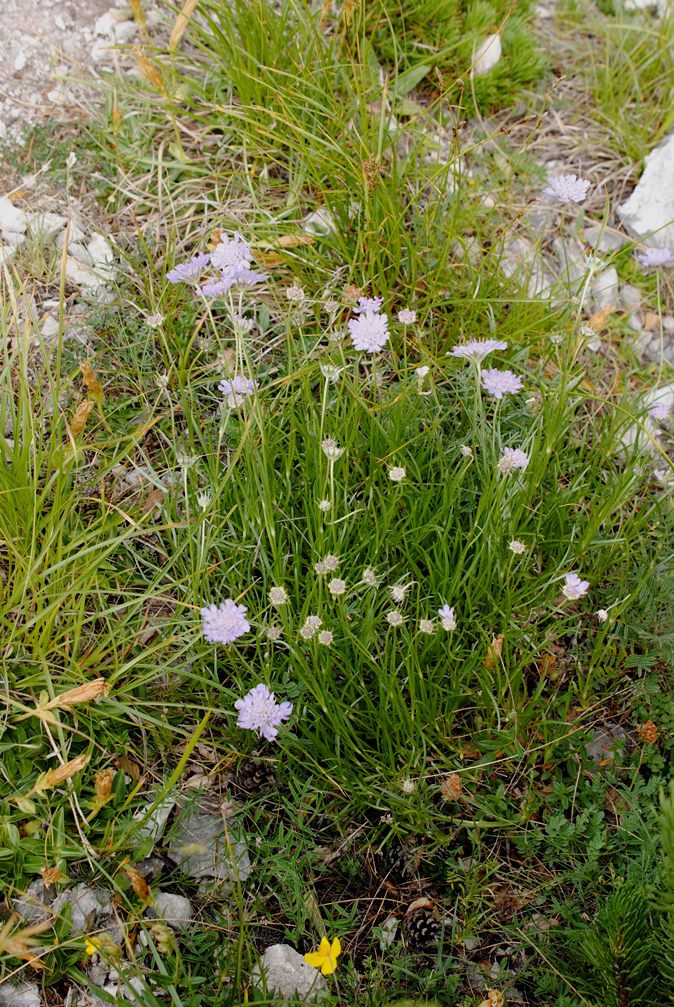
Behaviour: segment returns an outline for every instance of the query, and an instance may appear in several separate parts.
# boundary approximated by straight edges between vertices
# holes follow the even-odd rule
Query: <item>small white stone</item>
[[[27,61],[27,57],[24,51],[19,51],[14,60],[14,70],[19,71],[23,70],[26,65]]]
[[[112,248],[103,235],[99,233],[94,233],[92,237],[86,245],[87,252],[91,258],[94,268],[109,275],[111,271],[110,267],[114,260],[114,253]]]
[[[192,920],[193,914],[192,905],[188,899],[177,894],[159,891],[154,895],[154,905],[147,908],[145,916],[152,918],[160,918],[165,920],[172,929],[177,930],[185,929]]]
[[[674,243],[674,132],[646,156],[642,175],[633,193],[617,210],[626,228],[633,234],[641,238],[645,238],[646,244],[663,247],[671,247]]]
[[[60,14],[54,15],[54,22],[56,27],[61,31],[66,31],[66,24],[63,18]]]
[[[68,281],[75,286],[85,289],[94,290],[98,290],[103,286],[103,282],[98,274],[89,266],[68,255],[66,259],[66,265],[65,274]]]
[[[488,35],[476,50],[472,62],[472,71],[475,76],[481,76],[487,73],[496,66],[500,59],[502,54],[502,45],[500,35],[497,33]]]
[[[49,238],[53,238],[66,227],[67,221],[66,217],[56,213],[46,211],[44,212],[36,212],[30,215],[28,221],[28,232],[30,236],[41,236]]]
[[[297,996],[305,1002],[323,999],[327,991],[327,983],[319,970],[307,964],[302,955],[289,945],[277,944],[266,949],[260,961],[253,969],[252,980],[254,985],[266,987],[267,991],[284,1000]]]
[[[48,313],[44,318],[41,324],[41,334],[45,342],[49,342],[57,336],[59,331],[59,324],[58,319]]]
[[[636,312],[640,309],[642,301],[642,294],[638,287],[631,284],[623,284],[620,288],[620,296],[622,303],[626,309],[632,313]]]
[[[610,267],[595,275],[591,284],[594,301],[597,310],[601,310],[607,308],[613,309],[618,307],[619,303],[619,280],[617,271],[615,267]]]
[[[94,26],[94,32],[96,36],[112,39],[114,37],[115,19],[111,12],[106,12],[97,19]]]
[[[41,1007],[41,1000],[38,988],[36,984],[28,983],[24,983],[17,986],[10,985],[9,982],[0,986],[0,1007]]]
[[[72,258],[86,266],[93,268],[94,264],[92,257],[85,246],[78,242],[74,242],[70,241],[68,247],[68,253]]]
[[[12,232],[22,234],[26,232],[28,218],[26,212],[16,206],[6,197],[0,197],[0,231],[4,236],[8,232]]]
[[[127,43],[133,39],[137,32],[137,24],[133,21],[121,21],[114,26],[114,36],[116,41],[121,44]]]
[[[324,237],[336,233],[337,229],[333,215],[326,208],[320,208],[306,217],[304,223],[304,228],[309,234],[320,237]]]

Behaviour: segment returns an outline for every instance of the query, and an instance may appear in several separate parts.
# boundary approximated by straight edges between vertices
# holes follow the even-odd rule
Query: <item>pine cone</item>
[[[403,884],[414,876],[419,862],[419,857],[414,853],[410,853],[399,841],[393,841],[375,855],[376,868],[378,877],[383,881],[395,886]]]
[[[405,937],[408,946],[413,950],[421,949],[438,943],[440,936],[440,925],[436,917],[435,907],[431,899],[423,897],[413,901],[406,911],[403,922]]]
[[[233,782],[235,789],[245,794],[252,794],[275,782],[276,778],[273,765],[268,761],[249,759],[242,763]]]

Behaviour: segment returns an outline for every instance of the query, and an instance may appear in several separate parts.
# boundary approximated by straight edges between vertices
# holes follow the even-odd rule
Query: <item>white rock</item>
[[[472,71],[475,76],[480,76],[487,73],[496,66],[500,59],[502,54],[502,45],[499,33],[488,35],[476,50],[473,57],[472,64]]]
[[[16,247],[11,245],[0,245],[0,266],[7,262],[9,262],[14,255],[16,251]]]
[[[188,899],[177,894],[158,891],[154,897],[154,905],[148,908],[145,915],[151,919],[159,918],[164,919],[172,929],[179,930],[186,928],[193,918],[192,905]]]
[[[25,893],[16,898],[12,902],[12,909],[31,925],[37,925],[49,920],[52,915],[49,898],[42,879],[35,879],[28,886]]]
[[[544,264],[540,253],[526,237],[516,237],[504,243],[503,252],[500,262],[500,267],[503,273],[509,278],[520,278],[526,285],[526,289],[529,297],[536,297],[545,292],[549,292],[553,281]]]
[[[41,211],[30,214],[28,221],[27,227],[29,235],[33,236],[41,236],[49,238],[53,238],[66,228],[67,218],[59,214],[47,211]]]
[[[90,929],[94,919],[100,914],[111,910],[111,897],[101,889],[92,889],[84,883],[80,883],[60,894],[54,902],[52,908],[55,914],[59,914],[67,906],[71,906],[71,934],[86,932]]]
[[[68,247],[68,252],[71,257],[77,261],[93,269],[94,264],[93,260],[87,249],[82,243],[76,242],[69,242]]]
[[[47,314],[42,321],[40,331],[45,342],[50,342],[59,334],[59,323],[57,318],[50,314]]]
[[[9,247],[15,250],[26,242],[26,237],[24,233],[15,232],[8,230],[3,234]]]
[[[61,31],[66,31],[66,24],[63,18],[60,14],[54,15],[54,22],[56,27]]]
[[[15,986],[3,983],[0,987],[0,1007],[41,1007],[41,1000],[38,988],[36,984],[26,983]]]
[[[337,232],[337,228],[334,218],[330,211],[324,208],[320,208],[307,216],[304,221],[304,228],[310,234],[319,237],[324,237]]]
[[[301,954],[289,945],[277,944],[266,949],[260,961],[253,969],[252,978],[254,985],[265,987],[268,992],[283,1000],[298,996],[304,1001],[314,1001],[324,998],[327,992],[327,983],[319,970],[308,965]]]
[[[89,266],[68,255],[66,258],[66,268],[65,272],[66,278],[70,283],[81,288],[92,290],[99,290],[103,285],[103,281],[99,275]]]
[[[96,36],[108,38],[112,39],[114,35],[115,19],[111,12],[108,11],[97,19],[94,26],[94,32]]]
[[[148,816],[149,809],[153,805],[148,805],[138,810],[133,816],[135,821],[144,822],[137,830],[137,834],[144,838],[150,838],[155,841],[159,839],[163,834],[169,817],[176,803],[173,798],[168,797],[158,803]]]
[[[27,227],[28,217],[25,211],[16,206],[6,197],[0,197],[0,232],[5,235],[9,232],[24,234]]]
[[[91,259],[91,263],[96,270],[110,277],[112,271],[110,267],[114,260],[114,253],[112,248],[104,236],[98,233],[94,233],[92,237],[85,247]]]
[[[91,58],[94,63],[98,63],[109,62],[112,57],[112,47],[110,42],[99,38],[94,44],[90,51]]]
[[[232,818],[224,819],[222,815],[210,812],[205,806],[202,812],[195,807],[188,810],[184,809],[177,819],[177,826],[172,836],[168,855],[179,864],[183,872],[194,878],[212,877],[225,881],[245,881],[252,870],[246,843],[242,830]]]
[[[590,225],[583,230],[583,238],[589,245],[590,243],[597,252],[608,253],[619,250],[627,242],[627,238],[614,230],[595,223]]]
[[[14,60],[14,70],[19,71],[23,70],[26,65],[27,61],[27,57],[24,51],[19,51],[16,56]]]
[[[619,304],[619,280],[617,271],[615,267],[609,267],[594,276],[591,283],[591,287],[596,310],[601,310],[607,308],[617,308]]]
[[[645,158],[643,173],[633,193],[617,210],[626,228],[633,234],[645,240],[648,245],[669,247],[674,245],[674,132]]]
[[[620,298],[625,309],[631,313],[635,313],[640,309],[642,301],[642,295],[639,288],[631,284],[622,284],[620,288]]]
[[[137,30],[137,24],[133,21],[121,21],[114,26],[114,38],[118,43],[123,44],[128,42],[135,37]]]

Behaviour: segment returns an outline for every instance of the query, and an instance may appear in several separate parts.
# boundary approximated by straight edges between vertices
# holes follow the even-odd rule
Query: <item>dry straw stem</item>
[[[178,45],[188,25],[190,19],[197,5],[198,0],[185,0],[181,13],[178,15],[170,36],[169,43],[169,51],[174,52]]]
[[[99,678],[92,681],[73,688],[49,701],[45,706],[41,706],[40,709],[48,710],[57,709],[66,709],[73,706],[94,701],[107,694],[109,690],[108,682],[103,678]]]

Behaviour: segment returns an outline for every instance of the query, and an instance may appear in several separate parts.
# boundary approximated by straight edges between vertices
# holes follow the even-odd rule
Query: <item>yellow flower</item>
[[[92,956],[100,950],[102,942],[95,938],[87,938],[85,941],[85,951],[87,955]]]
[[[337,959],[341,952],[341,945],[339,939],[335,938],[331,944],[325,936],[321,940],[318,951],[305,954],[304,959],[309,965],[315,968],[320,968],[321,972],[324,976],[331,975],[336,970],[337,964]]]

